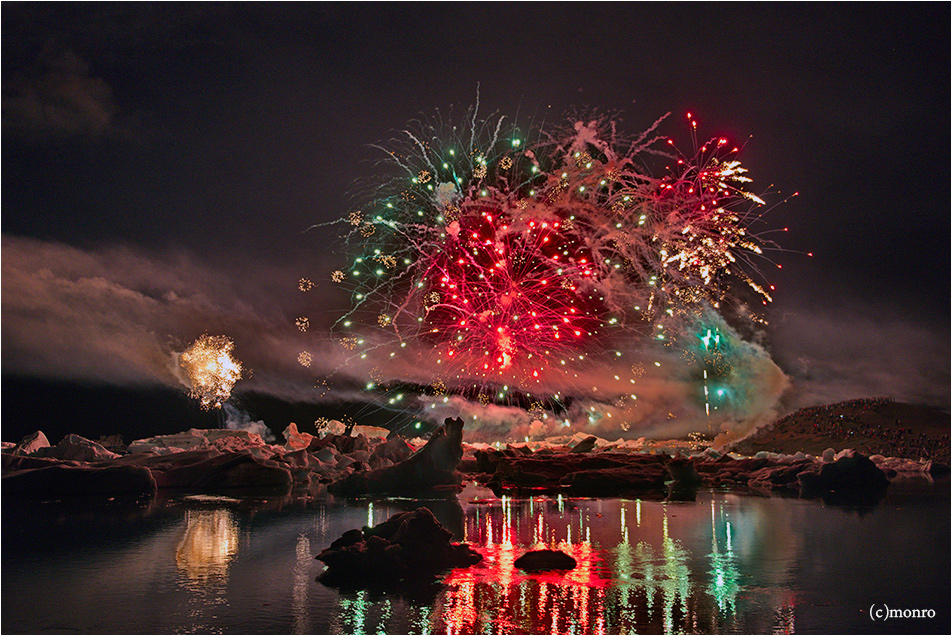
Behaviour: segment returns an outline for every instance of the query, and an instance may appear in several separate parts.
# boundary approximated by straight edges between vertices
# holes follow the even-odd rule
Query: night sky
[[[770,204],[798,195],[769,211],[763,229],[787,250],[772,257],[784,268],[763,271],[777,290],[770,311],[769,351],[793,383],[778,411],[841,399],[883,395],[948,409],[950,380],[949,91],[950,7],[947,3],[855,4],[361,4],[7,3],[2,6],[2,357],[5,403],[10,404],[9,379],[25,377],[119,386],[178,386],[168,369],[170,354],[204,332],[229,334],[254,375],[244,386],[287,399],[306,399],[315,381],[303,377],[295,357],[303,342],[292,323],[302,312],[324,325],[345,305],[327,278],[342,256],[334,252],[335,228],[307,228],[348,214],[360,180],[373,179],[381,153],[370,146],[392,137],[420,115],[463,112],[478,101],[480,110],[530,122],[560,122],[579,110],[621,113],[622,126],[635,135],[668,111],[664,132],[691,146],[686,112],[699,121],[699,139],[723,135],[744,146],[740,157]],[[319,282],[313,296],[303,296],[295,286],[302,275]]]

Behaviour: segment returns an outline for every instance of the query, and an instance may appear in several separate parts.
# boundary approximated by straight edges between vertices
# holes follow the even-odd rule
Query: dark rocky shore
[[[115,438],[96,442],[68,434],[53,447],[40,431],[14,444],[3,443],[2,483],[5,496],[48,500],[84,496],[150,495],[161,489],[214,492],[248,489],[284,492],[302,488],[332,496],[408,495],[457,489],[464,480],[488,485],[496,494],[528,492],[560,493],[569,496],[632,496],[689,500],[699,487],[798,495],[808,497],[880,492],[892,478],[904,474],[931,475],[947,473],[949,452],[948,414],[940,421],[932,414],[926,423],[922,410],[884,400],[857,400],[800,411],[734,444],[730,454],[707,448],[638,451],[592,438],[579,439],[571,446],[544,446],[533,451],[528,444],[496,448],[463,444],[463,420],[449,419],[418,447],[384,429],[360,427],[345,435],[342,425],[320,437],[298,432],[293,424],[284,431],[285,445],[267,444],[257,435],[243,431],[191,429],[183,433],[138,440],[126,446]]]

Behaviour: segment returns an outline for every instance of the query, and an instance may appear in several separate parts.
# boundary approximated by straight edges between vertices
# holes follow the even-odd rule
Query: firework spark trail
[[[758,274],[750,256],[760,256],[767,245],[747,228],[761,199],[743,188],[750,180],[724,138],[712,139],[688,159],[656,131],[664,117],[632,141],[619,135],[614,121],[596,118],[577,122],[566,131],[527,139],[501,117],[480,122],[473,111],[467,117],[468,136],[442,138],[435,127],[410,134],[386,153],[404,175],[387,184],[363,211],[350,213],[348,243],[360,254],[349,269],[334,272],[334,281],[351,287],[355,306],[336,325],[347,332],[359,323],[378,323],[357,340],[364,352],[413,342],[426,344],[433,356],[425,362],[435,378],[448,380],[454,388],[474,384],[508,384],[530,388],[544,378],[568,374],[583,361],[626,339],[644,339],[678,326],[685,314],[696,314],[704,307],[743,303],[729,283],[732,278],[741,281],[767,304],[771,297],[745,270]],[[661,178],[652,177],[643,166],[660,156],[672,164]]]
[[[203,409],[219,408],[229,399],[233,386],[241,377],[242,365],[232,354],[234,342],[226,336],[210,336],[206,334],[198,339],[185,351],[179,357],[179,362],[190,384],[189,395],[199,400]]]

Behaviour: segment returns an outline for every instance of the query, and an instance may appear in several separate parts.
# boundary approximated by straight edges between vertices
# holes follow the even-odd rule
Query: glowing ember
[[[203,409],[220,408],[229,398],[234,384],[241,378],[242,368],[241,363],[231,355],[235,344],[226,336],[210,336],[206,334],[199,338],[184,352],[180,355],[180,364],[191,386],[189,392],[190,396],[199,400]]]

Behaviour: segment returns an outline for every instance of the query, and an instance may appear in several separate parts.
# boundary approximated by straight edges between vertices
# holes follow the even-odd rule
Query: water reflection
[[[229,564],[238,551],[238,529],[230,509],[214,509],[212,510],[186,510],[184,534],[175,552],[176,565],[184,577],[184,585],[192,590],[206,591],[214,587],[224,587],[227,582]]]
[[[601,502],[546,499],[513,500],[505,497],[496,502],[471,507],[466,516],[465,537],[484,555],[484,562],[472,568],[454,571],[445,579],[448,589],[439,608],[439,622],[433,627],[448,633],[500,632],[561,633],[613,633],[648,630],[671,631],[715,631],[752,628],[788,631],[792,626],[792,598],[775,598],[750,589],[747,600],[771,606],[774,622],[755,628],[753,624],[740,625],[736,619],[738,596],[745,590],[734,538],[737,522],[742,524],[761,555],[765,546],[757,537],[765,520],[732,514],[737,504],[730,496],[712,500],[709,507],[636,501],[614,502],[617,509]],[[579,565],[567,573],[526,574],[512,565],[527,549],[558,549],[574,557]],[[777,547],[772,555],[784,575],[787,549]],[[613,521],[600,510],[614,508]],[[672,534],[672,522],[676,517],[679,537]]]
[[[312,584],[310,573],[313,560],[309,538],[305,535],[300,535],[297,540],[295,548],[295,563],[292,574],[293,583],[291,608],[293,619],[293,631],[297,634],[306,634],[312,632],[308,602],[308,593]]]
[[[892,483],[889,503],[862,515],[814,502],[700,491],[695,502],[604,499],[495,498],[486,490],[438,500],[237,499],[181,497],[130,510],[109,506],[92,512],[53,505],[5,504],[3,520],[3,633],[185,633],[572,633],[687,632],[792,633],[797,630],[845,633],[872,631],[863,611],[873,599],[890,599],[937,609],[937,619],[908,627],[910,631],[937,632],[947,623],[949,486],[904,494]],[[347,530],[381,522],[396,513],[424,505],[443,523],[484,555],[482,564],[448,572],[440,585],[425,590],[341,591],[315,582],[323,566],[313,557]],[[579,566],[570,572],[529,574],[514,567],[514,561],[528,549],[555,548],[574,556]],[[56,611],[36,613],[34,607],[56,607]]]

